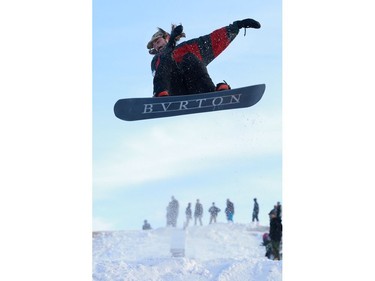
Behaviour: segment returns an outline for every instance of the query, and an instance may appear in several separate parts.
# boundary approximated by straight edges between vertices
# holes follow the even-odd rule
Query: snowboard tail
[[[265,89],[265,84],[261,84],[240,88],[222,91],[199,94],[161,97],[157,98],[137,98],[121,99],[116,102],[114,106],[114,113],[117,118],[127,121],[131,121],[158,118],[198,113],[249,107],[257,103],[263,96]]]

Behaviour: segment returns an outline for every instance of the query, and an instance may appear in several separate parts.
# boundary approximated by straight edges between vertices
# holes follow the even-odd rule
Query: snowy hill
[[[176,231],[183,231],[172,228],[160,228],[148,231],[134,230],[111,232],[93,232],[93,281],[113,281],[117,280],[136,281],[149,281],[153,280],[164,281],[212,281],[243,281],[250,280],[261,281],[282,280],[282,261],[273,261],[265,258],[265,248],[261,246],[263,233],[268,232],[268,228],[260,226],[254,227],[249,224],[233,224],[220,223],[206,226],[193,226],[186,229],[185,234],[185,257],[172,257],[170,249],[174,243],[173,238]]]

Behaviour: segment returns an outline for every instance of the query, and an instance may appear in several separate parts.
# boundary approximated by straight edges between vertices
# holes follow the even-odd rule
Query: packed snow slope
[[[263,233],[268,232],[268,228],[260,226],[256,227],[250,224],[224,223],[220,223],[204,226],[190,226],[185,231],[185,257],[173,257],[170,251],[171,245],[175,246],[177,241],[173,241],[176,231],[183,231],[170,227],[160,228],[152,230],[134,230],[110,232],[93,232],[93,280],[98,281],[157,281],[243,281],[282,280],[282,261],[273,261],[265,258],[265,247],[261,246]]]

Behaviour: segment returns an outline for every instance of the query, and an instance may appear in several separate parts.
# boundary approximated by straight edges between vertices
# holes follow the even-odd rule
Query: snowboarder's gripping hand
[[[181,37],[185,37],[185,34],[183,34],[183,27],[181,24],[177,26],[172,26],[171,36],[171,40],[178,41]]]
[[[173,48],[175,47],[177,41],[178,41],[182,38],[180,37],[185,37],[185,33],[183,33],[183,26],[181,24],[177,26],[173,25],[172,26],[171,35],[169,40],[168,47]]]
[[[248,18],[249,19],[239,20],[234,22],[233,24],[237,25],[237,26],[239,29],[244,28],[252,28],[259,29],[261,27],[260,23],[255,20]]]

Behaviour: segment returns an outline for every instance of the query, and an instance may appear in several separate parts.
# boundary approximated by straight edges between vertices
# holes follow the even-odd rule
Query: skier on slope
[[[245,19],[236,21],[229,25],[216,30],[209,34],[193,39],[184,42],[176,46],[176,42],[182,37],[185,37],[182,25],[172,25],[171,35],[159,27],[147,45],[150,54],[154,55],[151,65],[151,69],[154,76],[153,84],[154,86],[154,97],[203,93],[231,89],[227,83],[220,83],[215,86],[210,77],[207,70],[207,65],[221,53],[233,40],[237,35],[240,28],[260,28],[260,23],[252,19]]]

